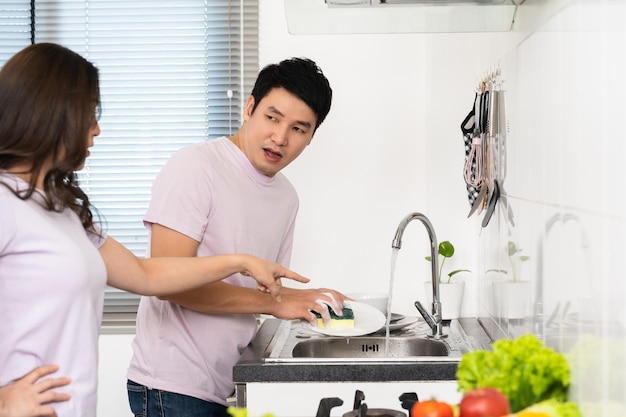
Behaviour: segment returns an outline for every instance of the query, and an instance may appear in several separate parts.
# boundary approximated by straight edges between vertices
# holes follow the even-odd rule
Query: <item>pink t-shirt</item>
[[[241,150],[226,137],[189,146],[176,153],[164,167],[155,180],[152,191],[152,200],[144,220],[147,226],[157,223],[182,233],[199,242],[198,256],[232,253],[247,253],[288,265],[291,253],[293,232],[298,205],[297,194],[290,182],[280,173],[270,178],[258,172],[251,164]],[[128,379],[145,386],[191,396],[205,400],[224,404],[233,391],[232,369],[256,332],[256,322],[253,314],[229,314],[217,315],[200,313],[154,297],[142,297],[137,318],[137,334],[132,345],[134,353],[128,372]],[[230,284],[253,288],[257,285],[252,278],[236,274],[224,280]]]
[[[25,202],[0,183],[0,386],[18,379],[36,367],[46,364],[57,364],[61,367],[57,374],[71,377],[71,384],[57,390],[72,394],[71,401],[52,404],[59,417],[96,416],[97,366],[98,339],[106,280],[106,270],[97,248],[104,242],[103,238],[85,232],[77,216],[70,209],[59,213],[47,211],[35,201],[39,194]],[[10,174],[0,172],[0,180],[14,187],[26,188],[26,183]]]

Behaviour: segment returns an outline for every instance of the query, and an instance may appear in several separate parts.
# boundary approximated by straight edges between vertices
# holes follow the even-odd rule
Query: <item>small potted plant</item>
[[[510,319],[520,319],[526,317],[530,314],[530,281],[522,279],[522,265],[530,259],[518,245],[512,241],[508,241],[505,250],[510,265],[510,269],[493,269],[486,272],[498,272],[509,276],[507,280],[493,282],[493,295],[495,310],[495,314],[499,317]]]
[[[467,269],[457,269],[449,272],[444,276],[443,272],[446,260],[453,257],[455,250],[453,244],[449,241],[442,241],[438,247],[438,253],[439,269],[438,273],[439,279],[440,299],[442,306],[442,319],[447,320],[458,318],[460,314],[465,286],[465,282],[461,280],[457,281],[452,281],[452,277],[462,272],[466,272],[470,273],[471,271]],[[425,290],[427,299],[432,303],[432,282],[429,280],[424,283]],[[424,258],[430,262],[432,257],[428,256]]]

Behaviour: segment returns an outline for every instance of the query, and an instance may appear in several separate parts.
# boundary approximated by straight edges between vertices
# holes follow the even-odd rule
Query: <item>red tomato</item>
[[[410,416],[413,417],[453,417],[453,411],[452,407],[448,404],[444,402],[433,400],[428,400],[424,401],[415,402],[412,406]]]
[[[510,405],[508,400],[504,394],[498,390],[493,388],[476,388],[467,392],[462,398],[459,407],[460,417],[500,417],[510,414]]]

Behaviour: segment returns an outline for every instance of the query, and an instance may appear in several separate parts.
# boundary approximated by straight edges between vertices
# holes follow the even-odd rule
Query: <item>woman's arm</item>
[[[232,285],[225,282],[217,282],[194,290],[158,297],[195,311],[214,314],[224,314],[259,313],[270,314],[278,318],[289,320],[294,319],[303,319],[316,322],[317,318],[310,311],[316,311],[329,321],[328,311],[326,307],[318,303],[318,300],[326,301],[336,310],[341,308],[340,304],[346,297],[334,290],[322,289],[306,289],[300,290],[283,287],[281,293],[283,301],[277,302],[271,297],[249,288]],[[195,257],[199,245],[197,241],[181,233],[158,224],[152,224],[151,231],[151,256],[156,257]]]
[[[270,294],[279,301],[280,297],[281,278],[289,278],[301,282],[306,282],[310,280],[275,263],[254,256],[243,254],[221,255],[206,257],[162,257],[142,259],[137,257],[112,237],[108,237],[99,250],[107,269],[107,283],[111,286],[131,292],[144,295],[162,295],[173,294],[198,288],[206,284],[218,281],[236,273],[241,273],[252,277],[257,281],[259,289]]]
[[[48,416],[57,417],[56,413],[49,403],[66,401],[70,399],[70,395],[66,393],[57,393],[51,389],[68,385],[70,382],[70,378],[66,377],[39,379],[58,370],[58,366],[54,365],[45,365],[35,369],[20,379],[12,383],[0,388],[0,417],[35,417]]]

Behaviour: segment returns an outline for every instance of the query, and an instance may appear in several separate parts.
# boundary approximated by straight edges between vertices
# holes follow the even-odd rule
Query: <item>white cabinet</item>
[[[132,417],[133,415],[129,407],[126,385],[126,372],[132,356],[132,351],[131,344],[135,334],[114,334],[101,334],[99,340],[99,360],[98,383],[98,392],[97,417],[107,417],[111,416],[120,417]]]

